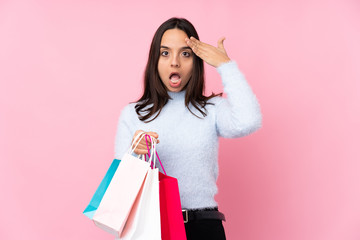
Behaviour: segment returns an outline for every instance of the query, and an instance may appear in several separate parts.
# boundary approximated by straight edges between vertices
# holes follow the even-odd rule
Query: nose
[[[171,60],[171,66],[174,67],[180,67],[180,62],[178,56],[173,56]]]

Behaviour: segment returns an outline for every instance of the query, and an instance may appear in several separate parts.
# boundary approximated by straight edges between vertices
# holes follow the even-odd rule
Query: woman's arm
[[[224,87],[224,91],[227,95],[227,98],[223,98],[217,103],[216,112],[216,127],[218,136],[229,138],[241,137],[249,134],[261,127],[262,121],[262,117],[259,104],[254,94],[246,81],[244,76],[238,68],[236,62],[230,60],[223,45],[225,38],[223,37],[218,40],[218,47],[213,46],[200,41],[193,37],[185,38],[185,41],[191,48],[196,55],[201,58],[207,63],[217,69],[221,76]]]
[[[260,106],[251,88],[248,84],[243,74],[239,69],[235,61],[231,61],[223,64],[216,68],[221,76],[224,88],[224,92],[227,94],[227,98],[221,98],[216,107],[216,127],[218,136],[229,138],[235,138],[248,135],[261,127],[262,123],[262,116]]]
[[[121,159],[125,153],[129,150],[131,144],[134,140],[138,133],[143,132],[155,138],[158,144],[160,142],[157,138],[160,136],[155,132],[146,132],[140,129],[133,131],[134,127],[131,127],[131,123],[132,124],[139,119],[134,119],[133,120],[134,116],[131,111],[135,111],[132,105],[127,105],[123,110],[119,118],[115,140],[115,159]],[[134,151],[135,156],[148,153],[148,149],[145,138],[142,136],[141,140]]]

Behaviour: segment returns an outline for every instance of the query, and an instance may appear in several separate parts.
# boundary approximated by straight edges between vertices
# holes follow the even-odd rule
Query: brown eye
[[[183,52],[183,55],[186,57],[190,57],[191,54],[188,52]]]
[[[164,51],[162,52],[161,53],[162,56],[167,56],[168,54],[168,52],[166,51]]]

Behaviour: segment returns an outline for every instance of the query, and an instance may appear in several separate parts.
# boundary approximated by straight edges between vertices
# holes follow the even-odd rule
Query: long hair
[[[135,109],[139,119],[145,122],[151,122],[158,116],[163,108],[170,98],[167,92],[167,89],[161,80],[157,67],[160,55],[160,46],[162,37],[165,31],[169,29],[178,29],[184,31],[188,37],[192,36],[199,40],[198,35],[193,25],[187,20],[183,18],[170,18],[161,25],[154,34],[150,48],[148,60],[144,74],[144,91],[142,96],[136,103]],[[192,114],[199,118],[199,117],[190,110],[189,106],[190,102],[204,117],[207,115],[205,106],[213,103],[207,103],[208,100],[216,96],[222,95],[222,93],[216,95],[213,93],[208,97],[203,95],[204,89],[204,65],[203,60],[194,54],[193,53],[194,60],[193,58],[192,76],[182,90],[186,90],[185,99],[185,105]],[[156,116],[149,120],[155,113],[157,113]],[[145,115],[140,114],[145,112]]]

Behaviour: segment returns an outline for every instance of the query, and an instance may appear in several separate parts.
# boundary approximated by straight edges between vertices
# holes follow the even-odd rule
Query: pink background
[[[250,1],[128,1],[42,1],[0,1],[0,182],[1,196],[0,239],[114,239],[101,230],[82,214],[113,158],[114,141],[117,121],[122,107],[138,98],[141,92],[142,77],[151,40],[156,29],[164,21],[173,16],[184,17],[191,21],[198,31],[201,40],[214,45],[221,36],[226,36],[225,47],[230,57],[237,62],[259,99],[263,114],[263,128],[251,136],[240,139],[220,139],[220,167],[218,203],[220,208],[226,215],[228,221],[224,224],[228,239],[265,240],[353,240],[360,239],[360,171],[359,136],[360,110],[360,2],[355,0]],[[222,92],[221,80],[215,69],[207,65],[207,92]]]

